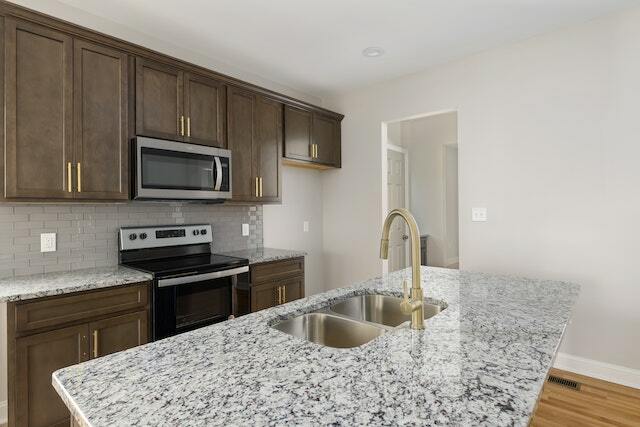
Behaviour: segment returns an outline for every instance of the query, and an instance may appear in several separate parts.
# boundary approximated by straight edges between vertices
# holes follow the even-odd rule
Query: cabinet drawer
[[[53,327],[71,322],[139,308],[145,308],[148,303],[148,287],[145,283],[132,286],[127,286],[57,297],[33,302],[20,303],[16,305],[16,316],[15,323],[17,332],[29,331],[44,328]]]
[[[252,285],[270,281],[274,281],[280,279],[298,275],[304,275],[304,257],[303,257],[281,261],[277,261],[260,264],[255,265],[251,267],[251,281]]]

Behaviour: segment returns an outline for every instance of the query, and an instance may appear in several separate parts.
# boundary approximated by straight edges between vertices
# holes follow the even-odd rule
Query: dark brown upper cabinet
[[[174,67],[141,58],[136,58],[136,133],[140,135],[175,140],[182,139],[185,132],[185,122],[183,108],[183,71]]]
[[[73,39],[66,34],[13,18],[6,18],[5,23],[5,109],[6,119],[5,150],[5,198],[73,198],[71,169],[73,164]]]
[[[233,201],[242,202],[275,203],[281,201],[281,167],[280,162],[282,151],[282,103],[262,96],[250,91],[229,86],[228,93],[228,146],[232,153],[232,181]]]
[[[63,33],[13,18],[7,18],[5,22],[6,84],[6,158],[5,197],[20,199],[72,199],[115,200],[128,198],[127,105],[127,55],[119,51],[71,37]]]
[[[75,197],[83,199],[128,199],[128,150],[127,125],[128,103],[128,57],[125,53],[89,42],[77,40],[74,43],[74,127],[74,153],[76,173]]]
[[[193,73],[186,72],[178,68],[141,58],[136,58],[136,133],[140,135],[226,148],[226,88],[222,82]]]
[[[298,166],[305,166],[322,169],[341,167],[341,134],[340,128],[342,116],[332,115],[288,105],[284,109],[284,155],[287,164]]]
[[[287,105],[284,106],[284,123],[285,127],[284,134],[285,157],[291,159],[295,159],[307,161],[311,161],[313,156],[312,139],[312,131],[313,117],[310,111]]]
[[[219,147],[226,147],[226,87],[222,82],[192,73],[185,73],[184,80],[185,104],[185,141],[198,144]]]
[[[315,145],[315,157],[313,161],[334,167],[341,167],[341,134],[340,121],[334,117],[328,116],[321,113],[313,112],[313,142]]]

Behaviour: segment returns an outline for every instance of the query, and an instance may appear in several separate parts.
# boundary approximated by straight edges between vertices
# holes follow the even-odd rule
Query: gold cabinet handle
[[[263,197],[263,181],[262,177],[259,177],[259,197]]]
[[[316,144],[314,144],[315,148],[315,157],[317,160],[318,156],[318,145]]]
[[[184,136],[184,117],[182,114],[179,119],[179,134],[180,136]]]
[[[190,137],[191,135],[190,116],[186,118],[187,130],[187,137]]]
[[[310,150],[311,154],[310,153],[311,158],[315,158],[315,144],[311,144],[310,146]]]
[[[98,342],[98,331],[97,329],[92,332],[93,338],[93,357],[95,358],[99,357]]]
[[[286,303],[286,286],[282,286],[283,299],[283,303]]]
[[[277,304],[281,304],[282,299],[281,288],[279,285],[277,288],[278,295],[277,298]]]
[[[71,162],[68,162],[67,165],[67,189],[70,194],[72,191],[72,166]]]
[[[313,156],[311,157],[316,158],[316,144],[313,144]]]
[[[255,179],[255,196],[258,197],[259,197],[259,179],[257,176]]]
[[[78,162],[77,167],[77,191],[80,192],[82,191],[82,187],[81,178],[82,177],[81,170],[81,164],[82,163]]]

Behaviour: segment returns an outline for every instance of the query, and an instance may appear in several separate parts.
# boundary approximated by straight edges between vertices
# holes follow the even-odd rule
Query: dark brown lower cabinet
[[[148,315],[147,311],[139,311],[139,312],[108,318],[98,321],[89,323],[89,329],[91,336],[90,353],[93,358],[99,357],[128,349],[142,344],[148,342]]]
[[[52,373],[57,370],[78,363],[143,344],[148,341],[149,327],[149,285],[145,283],[134,285],[7,303],[7,332],[9,403],[9,426],[20,426],[41,427],[70,425],[69,412],[52,385]]]
[[[299,299],[304,297],[304,257],[292,259],[258,264],[251,266],[250,275],[250,306],[251,312],[257,311],[272,307]]]
[[[54,389],[51,383],[51,376],[53,372],[61,368],[89,360],[88,325],[84,324],[37,334],[17,339],[15,345],[16,359],[15,372],[9,371],[9,375],[13,375],[16,386],[14,391],[17,405],[14,420],[16,426],[27,426],[37,427],[69,425],[69,411]]]

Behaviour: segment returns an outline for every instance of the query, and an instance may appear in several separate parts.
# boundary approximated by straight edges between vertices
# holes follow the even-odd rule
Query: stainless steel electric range
[[[119,232],[119,250],[120,264],[152,274],[154,278],[152,302],[152,338],[156,340],[226,320],[233,315],[235,288],[240,275],[248,276],[248,260],[240,258],[211,254],[212,229],[210,224],[183,225],[121,228]]]

